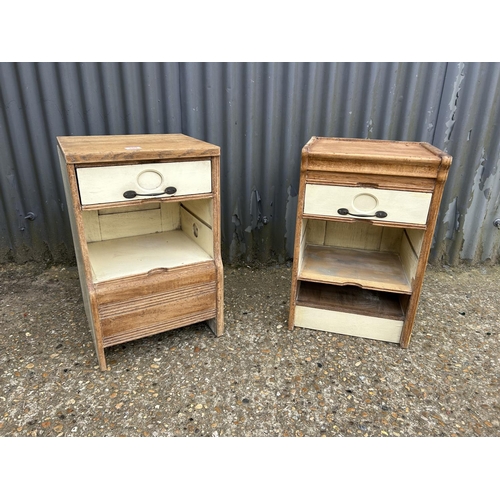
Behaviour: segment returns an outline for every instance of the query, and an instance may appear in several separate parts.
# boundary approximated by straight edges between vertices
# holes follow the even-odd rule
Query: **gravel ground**
[[[499,355],[500,265],[466,268],[428,267],[410,348],[405,350],[394,344],[296,328],[292,333],[286,329],[291,273],[290,265],[262,267],[225,267],[225,335],[217,339],[203,323],[106,349],[109,371],[99,371],[83,306],[76,267],[41,268],[35,264],[1,265],[0,271],[0,436],[234,436],[307,436],[467,436],[496,437],[500,435]]]

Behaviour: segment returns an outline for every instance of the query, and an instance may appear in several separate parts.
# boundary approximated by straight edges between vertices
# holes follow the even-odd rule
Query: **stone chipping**
[[[105,373],[99,370],[83,305],[76,267],[57,266],[46,268],[34,263],[21,265],[9,264],[0,266],[0,436],[45,437],[119,437],[187,437],[277,437],[394,436],[398,437],[465,436],[495,437],[500,435],[500,323],[497,316],[500,309],[500,266],[456,267],[428,266],[410,346],[405,350],[395,344],[298,328],[290,332],[287,327],[291,273],[290,264],[262,266],[225,266],[225,335],[218,338],[202,323],[105,349],[109,368]]]

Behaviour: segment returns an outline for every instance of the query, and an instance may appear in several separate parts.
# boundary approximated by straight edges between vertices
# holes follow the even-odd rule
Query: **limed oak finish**
[[[84,303],[94,342],[100,368],[107,370],[105,348],[114,345],[199,322],[205,321],[217,336],[223,335],[223,269],[220,251],[220,201],[219,184],[220,147],[181,134],[149,135],[57,137],[57,146],[67,201]]]
[[[295,326],[397,343],[406,348],[409,344],[441,199],[452,157],[427,143],[312,137],[302,150],[289,320],[290,331]]]

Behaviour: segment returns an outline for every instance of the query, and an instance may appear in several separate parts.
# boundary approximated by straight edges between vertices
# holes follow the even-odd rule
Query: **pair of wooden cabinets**
[[[223,269],[220,245],[220,147],[181,134],[153,135],[57,137],[58,148],[84,302],[101,370],[106,370],[105,348],[114,345],[206,320],[217,337],[223,333]],[[289,328],[296,326],[398,342],[404,347],[408,345],[443,188],[452,158],[428,144],[313,137],[303,149],[290,306]]]

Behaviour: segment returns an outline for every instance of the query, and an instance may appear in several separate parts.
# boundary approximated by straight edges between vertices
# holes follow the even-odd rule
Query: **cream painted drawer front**
[[[157,163],[134,165],[78,168],[76,171],[82,205],[86,205],[117,202],[130,200],[123,194],[129,191],[136,191],[136,196],[131,199],[147,199],[207,193],[211,193],[211,160],[200,161],[169,163]],[[175,192],[171,194],[165,193],[165,189],[169,187],[175,188]]]
[[[397,343],[399,342],[403,325],[403,321],[361,315],[316,308],[301,306],[296,306],[295,319],[295,326],[311,329],[371,339]]]
[[[346,217],[368,215],[370,217],[361,217],[365,219],[412,224],[426,224],[428,211],[432,197],[431,193],[412,192],[352,187],[306,184],[304,214],[324,216]],[[375,212],[386,212],[386,217],[376,217]],[[346,209],[349,213],[344,215],[339,213],[338,209]]]

